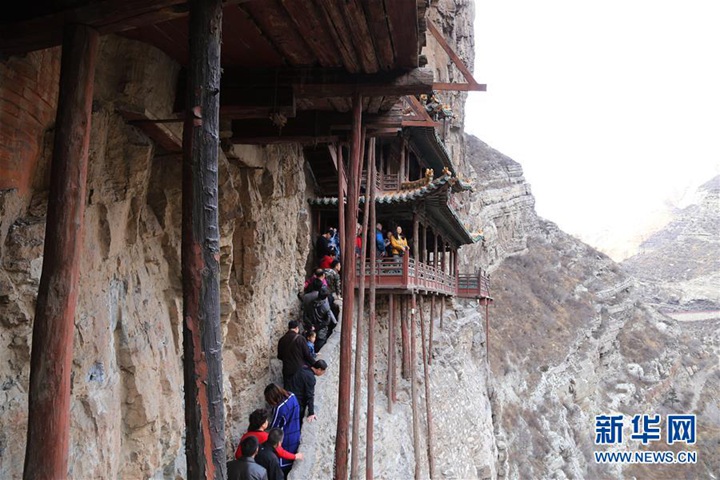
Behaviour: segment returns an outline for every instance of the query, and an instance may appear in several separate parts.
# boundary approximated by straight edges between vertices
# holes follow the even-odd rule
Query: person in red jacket
[[[250,414],[249,419],[249,425],[248,430],[241,438],[235,453],[235,458],[238,459],[242,454],[240,446],[243,440],[250,436],[257,437],[259,444],[265,443],[268,439],[268,432],[266,431],[269,424],[269,416],[267,410],[263,409],[257,409]],[[303,454],[299,452],[295,454],[286,451],[281,446],[275,449],[279,457],[291,461],[303,459]]]

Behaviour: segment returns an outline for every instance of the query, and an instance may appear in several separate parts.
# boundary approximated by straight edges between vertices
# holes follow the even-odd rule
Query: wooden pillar
[[[63,37],[60,83],[51,171],[42,269],[33,328],[28,399],[28,424],[24,472],[24,479],[62,479],[68,476],[71,380],[74,322],[78,291],[79,264],[83,242],[83,232],[94,77],[99,33],[90,27],[78,25],[67,25]]]
[[[421,239],[422,237],[422,263],[427,264],[428,260],[427,247],[427,225],[423,223],[422,230],[422,234]]]
[[[348,257],[353,262],[354,254],[354,243],[348,247],[345,243],[342,238],[345,233],[345,190],[347,187],[345,180],[345,174],[343,157],[341,144],[339,142],[336,146],[338,167],[338,236],[340,251],[340,257],[344,263]]]
[[[367,257],[369,212],[370,204],[366,198],[363,211],[363,220],[362,225],[359,282],[358,295],[358,304],[355,352],[353,409],[351,447],[351,461],[350,478],[354,480],[358,478],[359,458],[359,446],[361,391],[361,372],[365,325],[364,320],[365,280],[365,261]],[[372,148],[367,148],[367,169],[366,192],[370,181],[370,177]],[[370,143],[374,146],[375,139],[371,138]]]
[[[424,378],[426,415],[427,425],[427,451],[429,467],[429,477],[434,479],[435,464],[433,452],[434,448],[433,442],[434,434],[434,429],[431,404],[429,373],[429,354],[426,345],[426,333],[424,317],[424,305],[423,298],[420,296],[419,311],[419,318],[421,327],[422,359]],[[432,316],[429,321],[432,323]]]
[[[334,476],[335,480],[346,480],[348,475],[348,450],[350,411],[350,398],[352,355],[352,329],[355,292],[355,276],[356,270],[354,253],[349,261],[345,261],[343,267],[343,281],[342,286],[344,307],[342,313],[340,351],[338,406],[338,417],[336,434]],[[350,158],[349,171],[355,173],[360,169],[362,140],[362,97],[358,94],[354,94],[353,99]],[[348,180],[347,208],[345,218],[345,244],[349,253],[351,246],[355,244],[356,227],[358,215],[357,210],[359,199],[356,177]]]
[[[435,235],[434,236],[434,245],[433,262],[433,266],[436,270],[438,267],[438,253],[439,239],[437,234]]]
[[[459,264],[459,256],[458,254],[459,252],[456,248],[454,251],[454,269],[453,276],[457,278],[459,269],[458,270]]]
[[[371,267],[369,302],[368,352],[367,380],[368,384],[367,389],[366,455],[366,480],[372,480],[374,476],[374,449],[373,445],[374,431],[375,376],[374,378],[375,363],[376,294],[377,250],[371,241],[370,258],[369,262]],[[368,181],[369,185],[370,223],[373,227],[377,223],[375,202],[376,192],[375,149],[375,140],[373,137],[372,144]]]
[[[410,326],[410,363],[409,361],[412,402],[413,432],[413,439],[415,462],[415,472],[414,479],[419,480],[421,471],[420,468],[419,456],[421,451],[420,446],[420,432],[419,417],[420,415],[417,384],[416,371],[417,348],[416,343],[416,331],[417,305],[416,294],[414,291],[411,298],[412,302],[412,306],[409,318]]]
[[[400,154],[400,164],[398,174],[399,179],[398,184],[398,190],[402,182],[406,180],[405,175],[406,153],[407,148],[405,140],[403,139]]]
[[[405,296],[401,296],[401,324],[402,346],[402,375],[404,379],[409,379],[411,375],[410,358],[411,354],[410,341],[411,343],[410,336],[409,317],[410,317],[408,305],[408,300]]]
[[[220,61],[222,10],[222,0],[191,0],[189,16],[189,48],[190,54],[183,142],[182,251],[182,266],[184,314],[183,328],[187,475],[191,478],[226,479],[225,428],[222,363],[222,331],[220,321],[220,307],[219,268],[220,244],[218,205],[219,96],[221,69]]]
[[[436,308],[435,309],[436,299],[436,295],[431,296],[431,304],[429,324],[429,331],[428,354],[428,364],[432,364],[433,350],[433,336],[435,316]]]
[[[441,249],[442,249],[440,253],[441,255],[440,259],[441,265],[441,270],[444,275],[446,272],[446,254],[445,243],[444,239],[440,236],[441,245]]]
[[[416,211],[413,215],[413,258],[415,259],[416,267],[419,262],[419,217]]]
[[[388,357],[387,386],[388,408],[388,412],[392,414],[392,407],[394,400],[395,362],[396,345],[395,330],[395,295],[391,293],[389,296],[389,312],[388,335]]]
[[[444,316],[445,301],[445,297],[441,297],[439,298],[440,302],[440,326],[441,330],[443,328]]]

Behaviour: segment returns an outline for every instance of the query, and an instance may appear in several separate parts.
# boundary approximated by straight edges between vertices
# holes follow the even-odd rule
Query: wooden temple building
[[[177,116],[164,119],[149,111],[122,111],[122,115],[145,133],[163,153],[183,156],[182,270],[187,472],[189,478],[226,478],[218,272],[218,151],[233,144],[301,143],[316,182],[316,197],[310,202],[315,213],[315,226],[339,225],[344,245],[354,245],[358,221],[364,221],[365,235],[373,236],[375,222],[402,225],[413,248],[400,262],[376,259],[372,248],[360,262],[343,262],[343,294],[345,305],[352,306],[368,287],[371,323],[375,321],[375,295],[385,295],[398,306],[408,355],[415,353],[416,304],[428,295],[434,308],[436,298],[458,296],[491,302],[487,277],[477,272],[460,272],[457,250],[475,240],[449,204],[449,197],[470,187],[458,178],[438,132],[439,120],[427,111],[432,92],[483,90],[425,14],[431,0],[42,0],[17,4],[0,19],[0,56],[22,55],[30,51],[62,45],[62,59],[43,264],[33,331],[25,478],[62,478],[68,470],[70,386],[73,334],[86,187],[94,76],[100,35],[119,34],[160,48],[183,67],[176,102]],[[438,83],[420,52],[431,34],[465,76],[466,83]],[[352,307],[343,309],[340,361],[340,398],[351,398],[352,331],[358,317]],[[350,401],[339,401],[336,443],[336,479],[348,477]],[[372,424],[368,423],[368,478],[372,478]],[[425,374],[431,358],[423,341]],[[408,359],[403,358],[407,375],[415,375]],[[170,125],[183,123],[182,138]],[[343,258],[352,258],[352,250],[344,249]],[[368,347],[372,349],[372,323]]]

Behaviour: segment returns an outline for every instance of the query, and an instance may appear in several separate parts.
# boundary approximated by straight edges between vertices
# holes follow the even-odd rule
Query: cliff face
[[[165,118],[171,115],[178,66],[161,53],[142,44],[108,36],[101,43],[93,112],[84,242],[75,332],[72,383],[71,477],[78,478],[115,478],[184,477],[184,436],[180,262],[181,162],[178,157],[157,156],[153,143],[121,117],[115,110],[132,108]],[[228,448],[234,447],[251,410],[263,405],[262,390],[271,379],[268,365],[278,337],[297,308],[295,293],[302,277],[310,243],[302,153],[299,147],[239,147],[231,161],[220,154],[222,312],[225,331],[224,369],[227,416]],[[0,196],[0,376],[3,385],[0,400],[0,478],[19,478],[24,454],[31,331],[42,260],[47,191],[47,176],[50,153],[45,142],[53,136],[48,122],[30,150],[41,152],[32,162],[18,157],[18,162],[34,172],[17,178],[38,178],[28,186],[4,189]],[[31,56],[43,71],[51,71],[58,57],[44,53]]]
[[[718,321],[676,322],[642,303],[642,290],[636,288],[636,281],[606,256],[559,230],[555,225],[537,217],[517,164],[472,137],[468,139],[468,161],[478,170],[479,198],[469,208],[477,208],[494,241],[470,248],[466,258],[479,258],[491,264],[492,294],[496,301],[490,310],[490,385],[498,453],[498,478],[626,478],[651,476],[655,478],[703,478],[720,468],[717,446],[720,421],[717,399],[720,388]],[[695,413],[698,417],[698,444],[698,464],[691,465],[606,466],[595,463],[592,451],[603,449],[594,445],[594,415],[624,413],[627,426],[633,414]],[[621,449],[640,450],[639,441],[625,441]],[[663,443],[650,446],[655,450],[669,449]],[[486,199],[494,190],[493,201]]]

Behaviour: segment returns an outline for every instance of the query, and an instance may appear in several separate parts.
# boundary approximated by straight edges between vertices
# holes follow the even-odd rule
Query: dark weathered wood
[[[336,150],[336,165],[338,173],[338,196],[339,200],[338,205],[338,233],[340,241],[340,257],[345,263],[349,257],[351,263],[354,259],[354,244],[346,247],[343,237],[345,233],[345,214],[344,201],[347,188],[347,182],[346,178],[342,147],[339,143],[328,146],[331,149]]]
[[[414,95],[426,93],[431,93],[433,84],[433,74],[431,70],[426,68],[416,68],[406,73],[380,73],[355,77],[335,75],[341,81],[333,82],[329,81],[312,83],[310,82],[294,84],[294,92],[299,97],[347,97],[357,93],[367,96],[391,96]]]
[[[350,35],[359,58],[361,66],[366,73],[376,73],[379,69],[379,65],[372,39],[365,14],[359,0],[344,0],[342,7],[342,11],[345,16]]]
[[[171,7],[186,3],[187,0],[100,0],[83,4],[78,7],[47,12],[25,20],[14,22],[11,15],[4,16],[0,28],[0,52],[7,55],[18,54],[59,45],[63,40],[63,26],[67,23],[81,24],[94,27],[104,33],[112,33],[128,28],[127,23],[132,21],[136,27],[139,22],[148,24],[173,18],[173,12]]]
[[[358,288],[358,309],[356,327],[356,334],[354,374],[353,415],[352,423],[351,456],[350,478],[354,480],[358,478],[360,443],[359,437],[360,429],[360,414],[362,390],[362,353],[364,348],[365,330],[364,305],[365,301],[365,283],[366,275],[361,271]],[[370,202],[364,203],[361,237],[360,265],[365,265],[368,251],[368,235]],[[367,149],[366,154],[368,169],[370,164],[370,149]],[[374,144],[374,139],[370,139],[369,143]],[[361,177],[356,177],[359,181]]]
[[[388,355],[388,383],[387,387],[388,393],[388,412],[392,414],[392,407],[395,400],[395,383],[396,363],[395,359],[397,350],[396,343],[396,313],[395,294],[390,292],[389,299],[389,310]]]
[[[368,356],[367,375],[367,407],[366,430],[366,480],[374,479],[374,446],[373,442],[374,434],[375,380],[375,331],[377,322],[376,317],[377,251],[373,237],[370,242],[370,250],[369,261],[371,268],[369,296]],[[371,141],[370,153],[368,161],[368,176],[369,192],[368,196],[370,207],[370,225],[374,233],[377,221],[376,214],[376,180],[377,176],[376,167],[376,143],[374,137]]]
[[[332,0],[317,0],[322,17],[328,30],[334,41],[343,61],[343,64],[348,72],[354,73],[362,71],[362,66],[360,60],[357,56],[349,31],[342,13],[343,6]]]
[[[183,196],[182,227],[183,329],[187,474],[189,478],[226,479],[225,432],[222,363],[222,334],[220,321],[219,260],[220,256],[218,206],[219,95],[221,70],[220,59],[222,0],[190,0],[190,62],[183,144]]]
[[[416,329],[417,305],[416,293],[413,291],[411,314],[409,317],[410,325],[410,360],[411,358],[410,368],[411,396],[413,432],[413,440],[415,463],[415,472],[414,479],[419,480],[421,477],[421,471],[419,458],[421,453],[420,443],[420,413],[417,383],[417,350],[416,339],[417,333]]]
[[[350,413],[350,398],[352,355],[352,341],[353,307],[355,299],[355,267],[354,254],[351,254],[351,261],[345,260],[342,271],[343,305],[340,350],[338,405],[338,415],[336,435],[335,452],[334,479],[339,480],[346,480],[348,475],[348,444]],[[359,94],[353,97],[353,128],[351,132],[351,139],[349,171],[354,172],[358,170],[361,159],[362,127],[362,99]],[[349,178],[346,213],[345,218],[345,231],[344,240],[348,252],[355,243],[356,228],[358,216],[357,210],[359,202],[359,195],[354,178]]]
[[[442,34],[430,19],[427,23],[427,28],[439,44],[463,75],[469,86],[476,86],[478,85],[469,69],[464,62],[455,52],[445,39]]]
[[[178,153],[182,152],[182,139],[166,126],[167,123],[178,123],[184,121],[181,119],[168,119],[156,120],[147,112],[139,112],[126,109],[119,109],[118,112],[124,119],[144,132],[147,136],[168,153]]]
[[[431,304],[429,324],[429,330],[428,353],[428,364],[431,365],[433,356],[433,344],[435,316],[436,308],[435,309],[436,299],[436,295],[432,295],[431,300]]]
[[[26,451],[23,475],[25,479],[61,479],[67,477],[70,430],[70,401],[74,322],[78,291],[79,266],[82,246],[94,77],[99,34],[87,26],[68,25],[65,30],[62,53],[60,83],[51,171],[42,269],[33,327],[28,400],[28,423]]]
[[[433,83],[433,90],[438,91],[487,91],[487,84],[478,84],[456,83],[441,82]]]
[[[379,66],[381,70],[388,70],[394,67],[394,55],[390,33],[388,29],[387,18],[383,2],[379,0],[360,0],[363,6],[373,42],[375,46]]]
[[[424,303],[422,295],[419,302],[419,308],[421,331],[422,353],[422,358],[424,378],[426,415],[427,427],[427,451],[429,467],[429,477],[434,478],[435,467],[434,446],[433,442],[434,436],[434,429],[432,411],[432,399],[430,390],[429,367],[429,353],[426,347],[426,333],[424,317]],[[432,316],[429,321],[432,323]]]
[[[293,22],[283,7],[275,0],[263,0],[244,3],[239,7],[249,13],[253,20],[270,40],[276,49],[294,66],[309,66],[314,64],[316,59],[304,39],[297,30]]]
[[[312,0],[280,0],[301,35],[307,43],[318,60],[319,64],[324,67],[340,67],[342,63],[339,53],[332,38],[329,33],[324,27],[323,22],[315,4]]]
[[[418,66],[419,48],[419,32],[417,6],[417,0],[384,0],[385,9],[387,13],[388,24],[392,39],[396,65],[400,67],[410,68],[414,68]]]
[[[405,380],[410,378],[409,366],[410,360],[410,339],[408,314],[407,299],[404,295],[400,297],[400,319],[401,341],[401,375]]]

